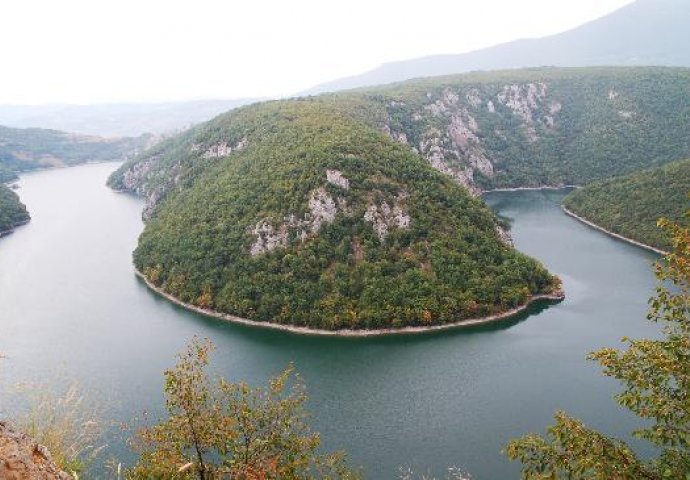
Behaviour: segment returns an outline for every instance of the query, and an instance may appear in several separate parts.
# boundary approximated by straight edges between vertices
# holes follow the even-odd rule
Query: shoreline
[[[489,316],[467,319],[441,325],[388,328],[372,330],[363,329],[359,330],[349,329],[329,330],[257,321],[207,309],[183,302],[150,282],[139,270],[135,268],[135,274],[144,281],[148,288],[175,304],[191,311],[210,317],[251,327],[285,331],[296,334],[319,336],[352,337],[361,337],[384,336],[406,334],[417,334],[470,327],[487,324],[509,319],[525,311],[535,302],[546,301],[560,302],[565,298],[565,294],[558,292],[550,294],[532,295],[526,303],[510,310]]]
[[[619,240],[654,252],[661,255],[667,255],[668,252],[621,235],[610,231],[576,214],[568,209],[562,204],[561,208],[566,214],[590,227],[600,231]]]
[[[559,190],[569,188],[583,188],[579,185],[569,184],[567,185],[551,186],[547,185],[534,187],[512,187],[498,188],[487,190],[483,190],[480,195],[483,195],[487,193],[500,192],[508,192],[527,191],[550,190]]]
[[[47,165],[29,169],[12,172],[16,175],[16,178],[5,181],[0,183],[8,184],[19,181],[23,175],[43,172],[53,170],[70,168],[88,165],[97,165],[111,163],[122,163],[126,161],[125,159],[114,159],[110,160],[90,160],[78,163],[72,164]]]

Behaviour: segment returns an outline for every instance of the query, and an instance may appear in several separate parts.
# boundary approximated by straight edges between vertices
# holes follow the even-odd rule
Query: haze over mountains
[[[523,39],[463,54],[437,55],[384,64],[377,68],[359,75],[339,79],[310,88],[303,94],[311,94],[390,83],[420,77],[434,76],[472,71],[544,66],[648,65],[665,66],[690,66],[690,31],[687,27],[690,23],[690,3],[686,0],[639,0],[608,15],[566,32],[538,39]]]
[[[0,105],[0,124],[18,128],[45,128],[90,135],[96,135],[108,137],[134,137],[146,133],[160,134],[172,132],[187,128],[193,124],[205,121],[231,109],[260,99],[247,99],[201,100],[181,102],[104,104],[96,105]]]
[[[690,31],[686,27],[690,22],[690,3],[686,0],[639,0],[606,16],[565,32],[544,38],[519,40],[468,53],[447,55],[437,55],[385,64],[368,72],[315,86],[301,93],[310,94],[389,83],[413,78],[474,71],[539,66],[648,65],[690,66]],[[210,119],[233,108],[255,102],[257,98],[223,100],[203,100],[145,104],[147,103],[87,105],[0,105],[0,125],[22,128],[31,127],[49,128],[76,133],[106,136],[135,136],[145,133],[170,133]]]

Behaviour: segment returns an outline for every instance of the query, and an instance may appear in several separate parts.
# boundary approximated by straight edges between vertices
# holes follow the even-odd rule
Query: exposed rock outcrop
[[[421,129],[414,136],[419,144],[415,151],[425,157],[434,168],[452,177],[475,194],[480,194],[475,178],[477,174],[490,178],[496,175],[495,161],[491,156],[485,144],[487,137],[493,136],[506,140],[505,134],[495,125],[488,127],[488,132],[482,132],[481,121],[486,122],[487,114],[502,116],[515,115],[521,121],[523,133],[529,142],[534,143],[539,140],[539,129],[556,130],[558,113],[563,109],[561,102],[548,98],[548,86],[542,82],[501,85],[493,92],[483,91],[477,88],[459,89],[446,88],[439,93],[426,92],[427,103],[415,112],[411,112],[412,119],[420,124]],[[393,138],[401,142],[401,135],[389,127],[386,132]],[[407,143],[409,131],[402,142]]]
[[[281,224],[274,226],[269,219],[263,219],[250,229],[250,233],[255,238],[250,248],[250,255],[255,256],[287,246],[292,236],[303,242],[308,238],[309,234],[317,234],[324,224],[333,222],[338,212],[349,213],[346,200],[339,197],[334,199],[323,186],[311,191],[308,201],[308,212],[301,218],[294,214],[286,216]],[[349,191],[349,180],[339,170],[326,170],[327,182]]]
[[[506,245],[510,247],[514,246],[513,240],[509,232],[505,229],[498,225],[497,224],[496,229],[497,233],[501,241]]]
[[[229,145],[227,141],[219,142],[210,146],[206,150],[202,155],[203,158],[216,158],[226,156],[234,152],[238,152],[242,150],[246,147],[247,143],[247,138],[245,137],[234,145]],[[199,148],[198,144],[192,147],[193,151]]]
[[[364,220],[372,224],[374,230],[381,241],[385,240],[391,229],[404,229],[409,227],[411,219],[404,205],[404,199],[407,198],[407,194],[403,192],[398,195],[391,206],[385,200],[379,204],[373,204],[369,205],[364,215]]]
[[[307,203],[308,211],[301,217],[295,214],[286,215],[280,224],[275,224],[269,219],[262,219],[250,228],[249,232],[254,239],[249,249],[250,256],[257,256],[274,250],[278,248],[286,248],[292,240],[303,242],[320,231],[323,225],[334,222],[338,213],[350,216],[354,213],[343,197],[337,195],[333,197],[324,187],[318,187],[310,193]],[[404,190],[398,194],[391,203],[384,201],[369,204],[363,216],[365,221],[371,223],[373,228],[380,240],[384,240],[391,230],[396,228],[403,229],[409,227],[411,220],[404,202],[408,195]],[[350,189],[350,181],[339,170],[326,170],[327,182],[346,190]]]
[[[502,92],[497,95],[498,102],[509,108],[522,119],[525,134],[530,142],[536,142],[538,138],[535,125],[540,118],[539,115],[547,94],[547,85],[541,82],[517,85],[519,84],[514,84],[504,86]],[[553,126],[555,122],[552,116],[545,116],[541,119],[548,125]],[[549,108],[556,111],[560,110],[560,104],[557,108],[555,104]]]
[[[345,189],[345,190],[349,190],[350,186],[349,185],[349,179],[343,176],[342,172],[338,170],[332,170],[328,169],[326,172],[327,182]]]
[[[123,190],[134,193],[145,198],[146,202],[142,215],[144,219],[150,218],[156,206],[172,188],[179,184],[185,168],[180,162],[169,164],[161,154],[152,154],[131,165],[122,175],[122,184]],[[225,141],[206,146],[199,144],[192,144],[190,150],[195,153],[204,152],[199,156],[205,160],[226,156],[244,149],[247,145],[248,139],[244,137],[233,145]]]
[[[425,156],[433,168],[452,177],[455,181],[474,192],[473,173],[473,169],[468,166],[464,166],[460,165],[457,153],[444,146],[444,138],[439,130],[432,128],[427,131],[419,146],[420,153]],[[455,160],[452,165],[451,160]]]
[[[25,434],[18,432],[4,422],[0,421],[0,479],[7,480],[73,480],[72,476],[61,470],[56,466],[47,448],[37,443]]]

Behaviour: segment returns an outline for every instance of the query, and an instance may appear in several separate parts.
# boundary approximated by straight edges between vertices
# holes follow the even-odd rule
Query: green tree
[[[649,319],[663,324],[663,337],[657,340],[645,339],[632,340],[624,338],[627,348],[623,349],[605,348],[589,355],[603,366],[604,374],[622,381],[626,388],[616,396],[617,402],[649,422],[649,426],[633,432],[634,436],[650,441],[660,449],[660,456],[647,462],[639,459],[625,442],[609,438],[561,412],[556,413],[556,424],[548,428],[548,436],[530,435],[510,442],[505,450],[508,457],[523,462],[522,479],[690,479],[690,228],[661,219],[658,226],[667,229],[672,239],[672,249],[654,269],[659,283],[655,296],[651,298]],[[684,216],[690,220],[690,210]]]
[[[356,479],[359,475],[346,466],[343,453],[319,454],[320,435],[310,430],[304,405],[307,399],[303,384],[291,367],[271,380],[266,388],[253,388],[245,383],[231,383],[222,378],[211,379],[205,371],[213,345],[207,340],[202,342],[195,339],[179,357],[176,367],[165,372],[165,389],[168,418],[152,426],[146,426],[139,431],[133,446],[140,452],[140,460],[128,473],[128,477],[134,479],[218,479],[249,480]]]

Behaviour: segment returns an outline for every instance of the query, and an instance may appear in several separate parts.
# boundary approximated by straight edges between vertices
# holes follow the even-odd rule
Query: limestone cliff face
[[[186,170],[193,167],[197,163],[223,157],[242,150],[247,146],[247,138],[243,137],[233,144],[226,141],[218,141],[208,144],[192,143],[189,149],[188,163],[184,163],[178,160],[172,161],[164,154],[152,149],[141,155],[136,161],[126,164],[116,182],[109,181],[110,185],[121,190],[134,193],[145,198],[146,202],[142,215],[144,219],[150,218],[156,206],[174,187],[178,185]]]
[[[353,209],[343,197],[337,194],[332,196],[326,189],[324,185],[312,191],[309,195],[307,203],[307,212],[302,216],[292,213],[284,217],[280,223],[273,222],[270,218],[261,219],[248,230],[253,238],[249,251],[252,256],[257,256],[276,249],[287,247],[293,238],[303,243],[320,231],[323,226],[333,222],[339,213],[351,218],[353,214]],[[411,221],[405,202],[408,194],[402,190],[390,203],[384,200],[379,203],[369,202],[363,217],[364,221],[370,224],[381,241],[385,240],[390,231],[394,229],[407,229]],[[327,169],[325,173],[325,182],[336,187],[342,192],[350,189],[350,180],[339,170]]]
[[[7,480],[73,480],[72,476],[61,470],[55,465],[47,448],[37,443],[26,435],[16,431],[5,422],[0,422],[0,479]]]
[[[495,137],[505,139],[505,133],[495,124],[504,123],[518,126],[520,133],[528,143],[540,142],[540,132],[557,130],[558,126],[558,115],[562,108],[561,102],[550,98],[548,85],[543,82],[528,82],[493,86],[493,90],[489,91],[468,86],[458,87],[447,87],[439,92],[428,91],[421,108],[408,106],[404,101],[390,101],[387,106],[390,118],[404,110],[411,121],[405,121],[408,131],[401,131],[386,123],[381,129],[395,140],[410,145],[410,138],[418,138],[418,144],[410,147],[425,158],[434,168],[448,175],[476,195],[480,194],[481,190],[476,183],[477,174],[489,179],[495,176],[497,165],[487,146]]]

